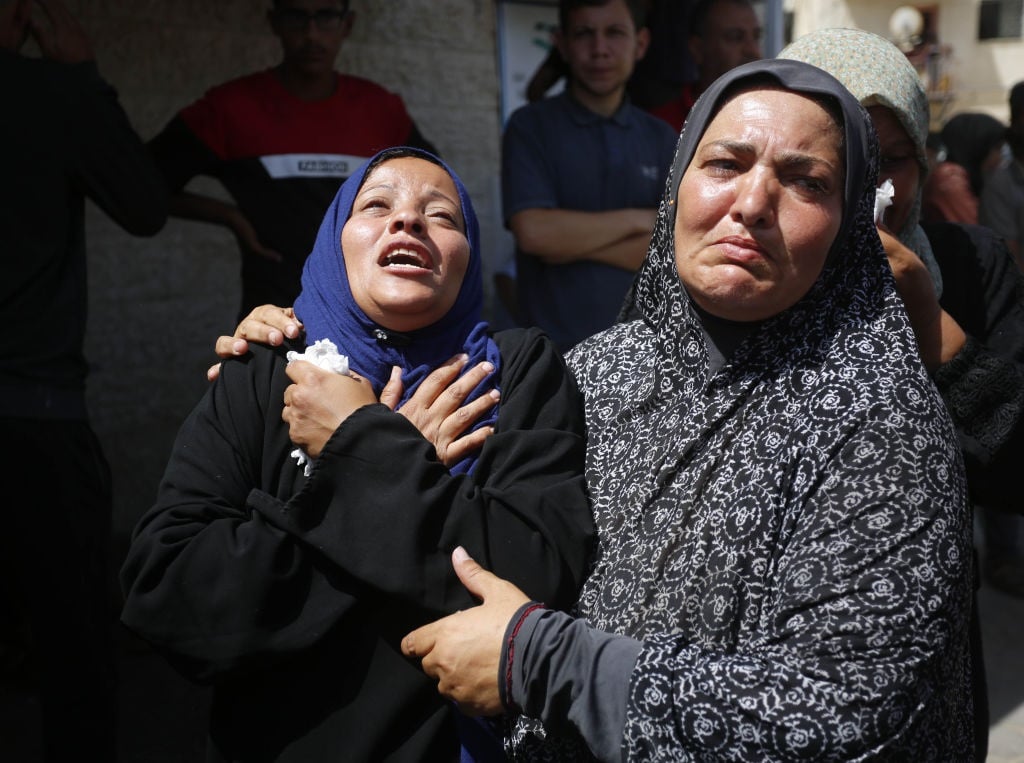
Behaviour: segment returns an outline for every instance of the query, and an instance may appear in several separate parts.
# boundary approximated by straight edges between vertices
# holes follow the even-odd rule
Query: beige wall
[[[238,301],[238,254],[232,237],[220,228],[172,219],[154,239],[131,238],[91,207],[88,218],[91,299],[86,351],[93,368],[89,383],[89,402],[94,423],[113,468],[115,484],[115,531],[126,534],[152,501],[176,428],[206,388],[205,369],[211,362],[214,337],[233,328]],[[401,94],[417,123],[466,182],[480,215],[487,252],[504,236],[499,226],[497,174],[500,136],[495,43],[495,8],[489,0],[352,0],[358,16],[352,37],[343,45],[338,68],[366,76]],[[175,112],[215,83],[276,63],[279,50],[264,21],[271,0],[67,0],[93,40],[100,71],[119,91],[124,108],[143,138],[151,138]],[[202,190],[220,192],[209,180],[198,185]]]
[[[856,27],[889,38],[889,17],[898,6],[936,7],[938,11],[940,43],[951,47],[948,69],[952,85],[952,98],[946,103],[933,103],[933,114],[937,122],[961,111],[984,111],[1004,121],[1008,121],[1007,97],[1009,89],[1014,83],[1024,80],[1024,39],[978,41],[977,36],[979,0],[940,0],[916,2],[902,2],[898,0],[786,0],[786,8],[794,12],[794,36],[799,36],[815,29],[837,26]]]

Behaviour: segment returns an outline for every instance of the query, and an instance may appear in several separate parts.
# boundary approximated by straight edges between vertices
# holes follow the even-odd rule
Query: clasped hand
[[[319,455],[330,436],[345,419],[360,407],[379,402],[407,418],[435,448],[438,460],[450,467],[481,447],[493,430],[488,426],[466,433],[476,420],[499,402],[499,392],[493,390],[464,405],[468,396],[495,368],[488,362],[481,363],[459,376],[467,361],[466,355],[457,355],[436,369],[423,380],[413,395],[399,407],[403,392],[401,369],[395,367],[378,400],[369,383],[357,375],[345,376],[321,369],[310,363],[297,360],[288,364],[287,373],[293,384],[285,389],[282,417],[289,426],[291,440],[314,458]],[[233,336],[221,336],[216,342],[216,353],[223,358],[246,354],[249,340],[277,347],[287,338],[297,338],[302,331],[292,309],[266,305],[254,309],[239,325]],[[218,364],[208,369],[208,379],[216,379],[220,368]]]
[[[505,632],[512,617],[530,599],[517,587],[484,569],[460,547],[452,553],[452,562],[457,576],[470,593],[482,601],[481,605],[446,617],[424,626],[406,635],[402,641],[402,651],[406,656],[420,658],[423,671],[438,682],[438,692],[455,702],[465,714],[475,716],[494,716],[503,712],[499,691],[500,659]]]
[[[314,459],[318,456],[329,438],[342,422],[358,408],[378,402],[377,397],[369,383],[357,376],[348,376],[325,370],[307,361],[297,360],[289,362],[285,372],[293,383],[286,388],[284,394],[284,408],[280,417],[289,425],[289,435],[292,442],[301,447]]]

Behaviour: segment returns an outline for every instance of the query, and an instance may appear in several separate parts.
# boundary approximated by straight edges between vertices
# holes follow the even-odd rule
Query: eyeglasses
[[[275,19],[282,30],[292,32],[305,31],[312,22],[319,31],[336,31],[340,28],[342,20],[347,16],[348,10],[325,8],[310,12],[294,8],[285,8],[273,10]]]

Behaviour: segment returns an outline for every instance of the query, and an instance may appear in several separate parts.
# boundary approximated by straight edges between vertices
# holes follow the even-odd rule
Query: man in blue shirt
[[[676,134],[665,123],[632,105],[626,97],[626,84],[637,61],[645,54],[649,38],[639,0],[561,0],[556,44],[570,70],[567,88],[563,94],[521,107],[509,120],[503,140],[502,176],[504,217],[516,240],[519,307],[525,324],[543,327],[563,351],[614,322],[633,275],[644,258],[676,141]]]

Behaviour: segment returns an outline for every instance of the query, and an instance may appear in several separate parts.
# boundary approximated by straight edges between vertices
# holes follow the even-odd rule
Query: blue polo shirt
[[[503,213],[506,224],[514,214],[525,209],[554,208],[583,211],[601,211],[626,208],[657,208],[662,195],[678,135],[664,122],[626,102],[609,118],[588,110],[565,93],[519,108],[510,118],[503,137],[502,175]],[[516,259],[520,309],[524,323],[542,327],[564,352],[581,340],[613,324],[634,275],[629,271],[601,263],[583,261],[553,266],[518,250]]]

